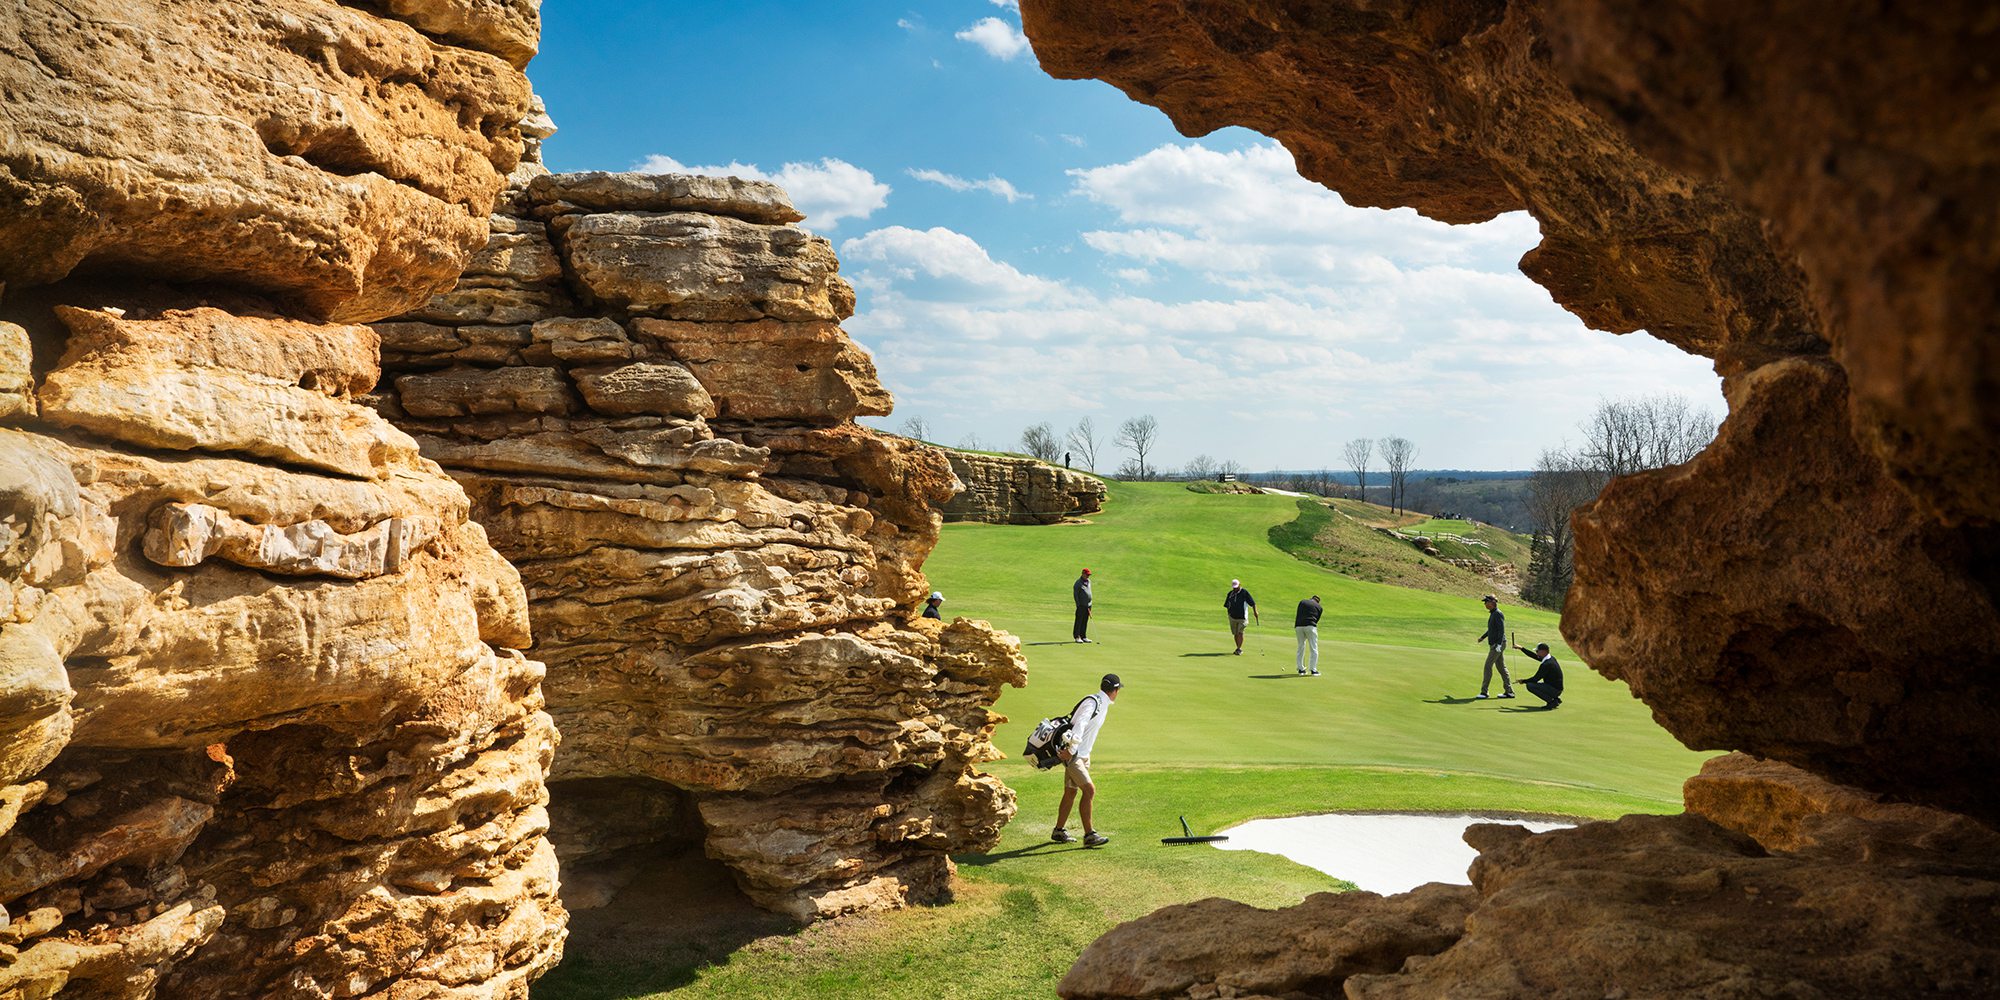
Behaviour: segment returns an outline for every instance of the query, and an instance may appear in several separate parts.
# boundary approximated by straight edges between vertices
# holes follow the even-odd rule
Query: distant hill
[[[1397,513],[1379,505],[1351,499],[1298,498],[1299,517],[1269,530],[1272,544],[1300,559],[1359,580],[1467,597],[1493,592],[1516,593],[1528,560],[1529,539],[1488,524]],[[1430,543],[1428,552],[1416,543],[1419,537]]]

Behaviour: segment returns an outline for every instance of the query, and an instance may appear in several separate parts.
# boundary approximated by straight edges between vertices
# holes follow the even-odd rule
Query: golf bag
[[[1047,769],[1062,763],[1059,752],[1068,748],[1073,741],[1073,715],[1089,697],[1080,700],[1070,714],[1042,720],[1030,734],[1023,754],[1030,758],[1037,769]]]

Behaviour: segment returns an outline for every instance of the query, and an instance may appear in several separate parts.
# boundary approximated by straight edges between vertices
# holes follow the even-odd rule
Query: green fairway
[[[537,1000],[597,997],[1047,998],[1079,950],[1116,923],[1167,905],[1219,894],[1263,906],[1285,905],[1343,883],[1271,855],[1159,844],[1185,817],[1199,834],[1252,818],[1345,810],[1515,812],[1591,817],[1678,810],[1680,784],[1705,759],[1668,738],[1624,688],[1589,671],[1560,645],[1554,614],[1511,606],[1503,608],[1523,644],[1551,641],[1566,664],[1563,708],[1548,713],[1532,697],[1477,702],[1485,612],[1475,599],[1357,581],[1296,559],[1278,547],[1301,510],[1293,497],[1194,494],[1176,483],[1111,484],[1106,509],[1089,523],[1046,526],[949,525],[925,572],[948,597],[945,615],[984,618],[1022,638],[1031,686],[1005,692],[998,708],[1010,717],[995,740],[1010,757],[989,767],[1020,794],[1020,811],[992,853],[960,858],[959,899],[949,906],[837,921],[755,941],[700,969],[650,964],[641,956],[574,957],[535,989]],[[1096,747],[1097,826],[1114,840],[1095,852],[1048,842],[1061,773],[1032,770],[1017,756],[1028,731],[1043,716],[1065,713],[1110,670],[1126,683]],[[1324,598],[1319,679],[1294,675],[1292,617],[1297,601],[1313,592]],[[1264,624],[1252,627],[1243,656],[1234,657],[1221,602],[1231,577],[1240,577],[1261,603]],[[1084,565],[1094,569],[1096,604],[1089,645],[1071,644],[1070,584]],[[1509,656],[1517,672],[1533,669],[1526,657]]]
[[[1012,718],[995,740],[1013,754],[1039,718],[1065,712],[1109,670],[1127,682],[1097,756],[1099,765],[1251,766],[1296,765],[1416,767],[1561,784],[1654,801],[1661,810],[1678,805],[1680,784],[1703,760],[1660,730],[1624,686],[1589,672],[1561,642],[1553,613],[1518,606],[1502,608],[1524,646],[1548,640],[1566,666],[1564,707],[1545,713],[1532,697],[1478,702],[1485,612],[1475,599],[1356,581],[1301,562],[1271,544],[1268,531],[1297,517],[1294,497],[1197,495],[1172,483],[1112,483],[1106,510],[1089,524],[1048,526],[952,525],[926,569],[934,586],[948,594],[947,614],[986,618],[1021,638],[1030,663],[1030,688],[1005,694],[998,708]],[[1320,679],[1294,675],[1293,613],[1299,600],[1315,592],[1323,598]],[[1241,578],[1260,603],[1264,622],[1251,628],[1242,657],[1234,656],[1221,601],[1231,578]],[[1088,645],[1072,645],[1070,583],[1085,565],[1094,570],[1096,601]],[[1510,653],[1510,668],[1524,674],[1534,669],[1527,657]],[[1341,806],[1300,802],[1292,812]]]

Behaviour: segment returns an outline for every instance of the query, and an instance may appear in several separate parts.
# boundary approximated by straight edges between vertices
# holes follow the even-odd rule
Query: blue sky
[[[1281,146],[1241,128],[1182,138],[1163,115],[1096,81],[1055,81],[1039,71],[1011,2],[988,0],[652,3],[567,0],[544,6],[543,49],[528,71],[561,130],[544,149],[551,169],[690,169],[768,177],[786,185],[814,230],[833,240],[860,303],[846,330],[871,351],[899,406],[884,428],[920,415],[940,443],[1010,447],[1027,425],[1045,420],[1061,431],[1088,415],[1107,439],[1123,418],[1152,413],[1161,424],[1159,459],[1174,466],[1199,453],[1257,468],[1335,466],[1346,439],[1400,435],[1416,442],[1423,468],[1529,468],[1541,449],[1562,443],[1601,398],[1675,391],[1720,415],[1724,409],[1710,364],[1649,338],[1590,332],[1517,271],[1516,260],[1538,239],[1535,223],[1520,212],[1479,226],[1448,227],[1408,212],[1349,208],[1328,190],[1299,179]],[[1113,469],[1122,455],[1106,446],[1098,465]]]

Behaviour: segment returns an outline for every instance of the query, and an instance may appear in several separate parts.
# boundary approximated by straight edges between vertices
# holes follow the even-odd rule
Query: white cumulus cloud
[[[913,178],[942,186],[956,192],[982,190],[1004,199],[1010,204],[1023,199],[1032,199],[1032,195],[1021,192],[1010,182],[995,175],[990,175],[982,180],[973,180],[936,170],[912,168],[906,171]]]
[[[1602,396],[1668,390],[1720,411],[1717,381],[1707,362],[1644,335],[1620,337],[1590,331],[1517,270],[1516,260],[1540,238],[1533,221],[1515,214],[1478,226],[1448,226],[1406,212],[1355,208],[1294,173],[1288,152],[1269,142],[1230,152],[1192,143],[1164,146],[1127,161],[1072,172],[1072,197],[1098,219],[1077,233],[1078,267],[1051,256],[998,257],[971,235],[948,229],[881,228],[842,243],[843,268],[860,294],[860,309],[845,327],[872,351],[902,415],[921,414],[945,441],[969,432],[1002,442],[1038,420],[1066,426],[1088,413],[1102,426],[1149,411],[1162,421],[1164,466],[1201,451],[1259,467],[1335,465],[1338,441],[1395,434],[1418,441],[1427,467],[1526,468],[1540,448],[1562,442]]]
[[[878,181],[869,171],[837,158],[824,158],[816,163],[788,162],[776,171],[765,171],[756,165],[732,161],[726,165],[688,166],[665,154],[652,154],[634,167],[649,173],[682,173],[715,176],[729,176],[774,182],[784,188],[799,211],[806,215],[806,223],[818,229],[833,230],[842,219],[864,219],[885,206],[891,187]]]
[[[979,20],[969,27],[954,34],[957,39],[975,44],[995,58],[1005,61],[1011,61],[1029,50],[1030,44],[1026,36],[1016,27],[996,17],[987,17]]]

